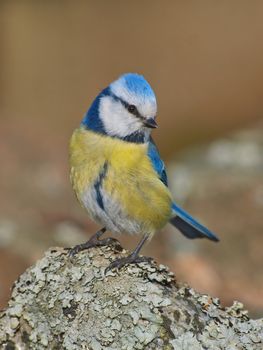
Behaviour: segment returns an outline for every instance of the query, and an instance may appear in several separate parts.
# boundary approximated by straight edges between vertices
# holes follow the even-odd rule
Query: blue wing
[[[219,241],[218,237],[204,226],[202,225],[192,217],[185,211],[173,202],[172,207],[174,217],[170,220],[170,223],[176,227],[179,230],[187,237],[191,239],[198,238],[207,238],[213,241]]]
[[[166,172],[165,165],[161,158],[158,150],[152,138],[150,138],[149,142],[148,151],[148,155],[155,170],[158,174],[161,181],[167,186],[168,186],[167,180],[167,176]]]
[[[174,217],[169,222],[178,229],[187,237],[191,239],[196,238],[207,238],[214,241],[219,241],[218,237],[197,221],[175,203],[172,204],[172,209]],[[168,187],[165,165],[161,158],[158,150],[152,138],[150,138],[148,149],[148,155],[155,170],[158,174],[161,181]]]

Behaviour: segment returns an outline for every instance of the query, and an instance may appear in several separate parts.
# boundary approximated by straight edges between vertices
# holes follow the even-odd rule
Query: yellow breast
[[[81,197],[88,187],[93,185],[106,161],[107,163],[107,173],[103,182],[103,190],[109,196],[119,202],[124,211],[133,219],[141,223],[144,227],[144,231],[152,232],[164,226],[171,216],[171,196],[167,187],[161,182],[152,166],[151,162],[147,154],[148,145],[131,143],[99,134],[80,128],[73,133],[70,144],[70,154],[71,182],[78,198],[81,202]]]

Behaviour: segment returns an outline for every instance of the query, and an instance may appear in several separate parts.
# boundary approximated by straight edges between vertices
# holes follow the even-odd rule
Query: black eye
[[[137,110],[136,106],[134,105],[129,105],[127,108],[130,113],[135,113]]]

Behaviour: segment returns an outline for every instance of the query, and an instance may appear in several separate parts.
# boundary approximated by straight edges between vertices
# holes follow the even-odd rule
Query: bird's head
[[[120,78],[113,82],[97,96],[84,118],[82,124],[85,128],[110,136],[115,137],[132,142],[147,142],[152,129],[158,127],[155,120],[157,111],[157,107],[155,95],[149,83],[140,75],[132,73],[128,73],[121,76]]]

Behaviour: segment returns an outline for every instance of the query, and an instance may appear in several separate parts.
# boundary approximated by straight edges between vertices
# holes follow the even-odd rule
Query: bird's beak
[[[144,122],[144,126],[148,128],[157,128],[158,126],[154,118],[147,118],[149,119],[145,119]]]

